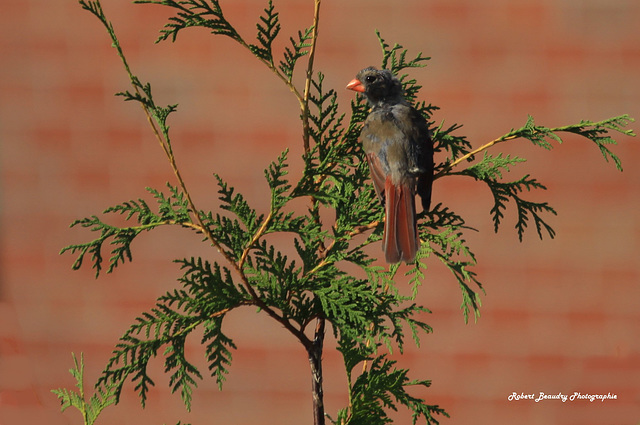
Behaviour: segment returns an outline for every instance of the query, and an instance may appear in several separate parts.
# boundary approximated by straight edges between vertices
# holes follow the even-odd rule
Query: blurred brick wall
[[[191,234],[168,228],[141,237],[134,245],[134,262],[95,282],[91,270],[71,271],[72,257],[56,255],[62,246],[89,238],[89,233],[67,227],[72,220],[96,213],[108,206],[144,195],[144,186],[160,187],[173,178],[139,108],[112,95],[127,88],[126,77],[102,27],[73,1],[4,0],[0,6],[0,172],[2,176],[0,241],[0,424],[80,424],[77,412],[61,413],[50,388],[70,387],[71,352],[85,352],[87,383],[95,382],[119,336],[135,316],[176,283],[179,272],[170,259],[187,255],[211,255]],[[618,173],[589,142],[570,138],[551,153],[518,142],[503,147],[530,160],[515,173],[531,172],[550,188],[543,196],[560,214],[550,220],[558,234],[555,240],[538,241],[532,232],[519,244],[507,221],[501,234],[494,235],[488,213],[491,206],[490,193],[465,179],[438,180],[433,197],[459,211],[480,232],[467,235],[481,263],[477,270],[487,292],[478,324],[463,324],[458,288],[446,271],[434,262],[419,297],[434,313],[425,318],[435,329],[419,349],[408,349],[400,361],[416,377],[433,379],[433,387],[418,394],[452,414],[443,424],[640,424],[640,177],[638,140],[622,137],[615,151],[624,160],[625,172]],[[353,94],[342,89],[361,67],[379,63],[380,53],[373,29],[379,29],[386,39],[433,58],[426,69],[411,72],[424,87],[421,97],[441,107],[434,119],[466,124],[462,132],[476,146],[523,124],[530,113],[543,125],[554,126],[628,113],[640,119],[640,4],[635,0],[496,0],[324,1],[316,64],[326,75],[326,86],[335,88],[345,109]],[[103,2],[136,74],[153,85],[158,102],[181,104],[171,121],[176,155],[200,208],[215,208],[214,170],[263,209],[268,197],[261,172],[284,148],[290,147],[294,161],[302,153],[296,101],[270,74],[229,40],[197,30],[183,32],[176,43],[152,44],[169,11],[162,8],[112,0]],[[308,365],[301,348],[279,327],[248,309],[231,313],[227,327],[239,348],[224,392],[219,392],[207,378],[195,393],[193,413],[185,412],[178,397],[169,394],[159,360],[153,364],[157,384],[144,411],[128,385],[121,406],[106,410],[100,424],[173,424],[179,420],[193,424],[311,423]],[[329,342],[325,356],[326,404],[330,414],[346,404],[341,361]],[[508,402],[510,393],[574,393],[616,393],[619,400],[600,402]],[[249,40],[265,1],[222,1],[229,18]],[[281,15],[284,39],[310,23],[312,1],[275,1]]]

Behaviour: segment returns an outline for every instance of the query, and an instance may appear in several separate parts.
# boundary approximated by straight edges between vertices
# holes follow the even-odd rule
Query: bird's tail
[[[414,186],[411,181],[404,184],[392,185],[390,177],[387,177],[385,184],[385,214],[386,218],[384,228],[383,245],[386,261],[389,263],[397,263],[401,261],[408,263],[414,262],[419,245],[416,219]]]

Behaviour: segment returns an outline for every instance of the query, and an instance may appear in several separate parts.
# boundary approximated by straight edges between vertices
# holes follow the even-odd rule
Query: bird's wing
[[[382,165],[379,158],[376,154],[372,153],[368,153],[366,156],[375,190],[380,200],[384,205],[384,192],[385,186],[386,176],[383,170]]]
[[[416,109],[407,105],[401,104],[394,107],[394,114],[398,127],[408,142],[408,163],[410,173],[418,177],[416,191],[421,197],[421,203],[425,211],[428,211],[430,207],[434,165],[433,158],[433,144],[426,120]]]

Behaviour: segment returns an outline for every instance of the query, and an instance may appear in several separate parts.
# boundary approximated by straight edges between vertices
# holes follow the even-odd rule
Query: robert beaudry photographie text
[[[538,394],[513,393],[507,397],[509,401],[530,400],[537,402],[548,400],[561,400],[562,402],[582,400],[587,400],[591,402],[598,401],[604,402],[606,400],[617,400],[617,395],[612,393],[604,394],[585,394],[578,392],[574,392],[572,395],[560,393],[554,394],[548,394],[541,392]]]

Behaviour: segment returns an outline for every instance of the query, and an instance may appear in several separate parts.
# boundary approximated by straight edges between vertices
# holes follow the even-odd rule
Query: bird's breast
[[[398,183],[412,177],[409,171],[409,157],[410,143],[406,135],[398,124],[398,121],[390,111],[374,111],[369,116],[365,122],[361,135],[364,150],[366,154],[372,154],[378,157],[380,164],[385,175],[390,176],[393,183]]]

